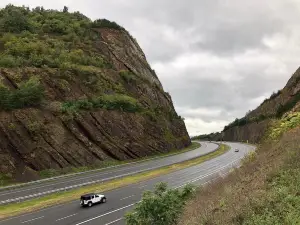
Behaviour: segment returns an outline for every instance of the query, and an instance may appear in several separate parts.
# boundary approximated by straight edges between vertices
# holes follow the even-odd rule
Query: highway
[[[132,163],[111,168],[107,169],[100,170],[82,173],[76,175],[60,177],[49,181],[45,181],[38,183],[29,184],[25,186],[11,189],[0,189],[0,205],[5,201],[20,198],[26,197],[34,198],[39,196],[31,196],[34,194],[40,193],[43,195],[52,194],[50,193],[63,188],[73,188],[74,185],[80,185],[85,184],[89,182],[100,182],[109,180],[136,173],[158,168],[187,160],[207,154],[216,150],[219,145],[213,144],[209,144],[203,143],[200,148],[183,153],[171,156],[136,163]]]
[[[149,180],[103,193],[107,196],[107,203],[96,205],[90,208],[81,208],[79,204],[79,195],[77,200],[66,204],[50,207],[33,213],[7,219],[0,221],[0,225],[17,225],[21,224],[36,225],[79,225],[83,224],[88,225],[108,225],[112,224],[117,225],[125,224],[123,217],[125,213],[133,208],[135,203],[140,201],[143,191],[152,189],[157,182],[165,181],[172,187],[179,187],[187,183],[204,184],[221,176],[225,176],[233,166],[238,166],[241,159],[247,153],[255,149],[255,147],[243,144],[235,143],[227,143],[232,149],[220,156],[197,165]],[[202,148],[208,149],[212,149],[216,148],[216,145],[211,143],[202,143]],[[239,149],[239,152],[234,152],[235,147]]]

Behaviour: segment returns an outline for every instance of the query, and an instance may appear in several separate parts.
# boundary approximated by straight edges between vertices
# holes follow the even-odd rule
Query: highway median
[[[0,206],[0,217],[1,219],[22,214],[31,212],[52,206],[69,202],[78,199],[78,196],[88,192],[103,192],[123,187],[132,184],[147,180],[179,170],[199,164],[216,157],[221,155],[228,151],[230,147],[221,143],[216,151],[215,151],[199,157],[178,163],[152,170],[135,174],[128,176],[107,181],[91,185],[68,191],[56,193],[22,202],[9,204]]]

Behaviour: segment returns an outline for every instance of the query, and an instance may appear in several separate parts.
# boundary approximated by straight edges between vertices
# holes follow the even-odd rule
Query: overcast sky
[[[68,6],[70,11],[79,11],[92,19],[105,18],[115,21],[126,28],[137,40],[145,53],[150,64],[156,71],[166,91],[170,92],[177,111],[185,120],[190,136],[222,130],[224,126],[236,118],[244,116],[247,111],[256,107],[274,91],[281,89],[300,64],[300,0],[254,0],[250,1],[232,0],[92,0],[53,0],[49,1],[27,0],[0,0],[0,6],[2,7],[9,3],[33,7],[42,5],[46,8],[62,9],[64,5]]]

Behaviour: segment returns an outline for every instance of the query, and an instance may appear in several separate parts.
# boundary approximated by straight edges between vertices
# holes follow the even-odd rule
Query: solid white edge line
[[[76,215],[78,214],[76,213],[71,215],[55,220],[58,221],[59,221]]]
[[[22,223],[27,223],[35,220],[44,218],[44,216],[40,216],[42,217],[39,217],[32,219],[21,222]]]

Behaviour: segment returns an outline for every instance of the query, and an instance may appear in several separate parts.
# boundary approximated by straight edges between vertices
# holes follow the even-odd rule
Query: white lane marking
[[[165,158],[175,156],[182,154],[185,154],[186,152],[182,153],[176,153],[165,156],[159,156],[135,162],[124,163],[124,164],[107,167],[94,170],[76,173],[58,176],[50,178],[43,179],[35,181],[29,182],[23,184],[15,185],[7,186],[9,187],[0,188],[0,190],[4,189],[9,189],[8,190],[1,194],[0,195],[1,196],[9,194],[17,193],[35,189],[40,188],[47,187],[59,184],[86,179],[101,175],[105,175],[110,174],[116,172],[123,171],[124,169],[124,168],[118,170],[105,172],[106,173],[96,174],[92,174],[93,173],[99,171],[110,169],[112,169],[120,167],[125,166],[125,169],[131,169],[140,167],[145,166],[139,163],[141,163],[157,160],[158,161]],[[41,183],[45,181],[49,181],[54,180],[61,178],[69,177],[70,176],[74,176],[75,179],[73,179],[66,181],[61,181],[50,184],[42,185],[32,188],[15,191],[9,190],[12,187],[20,187],[28,185],[37,183]],[[76,178],[75,176],[81,175],[86,173],[91,173],[89,176]],[[126,168],[127,165],[132,165],[134,166],[132,167]],[[200,148],[196,148],[196,149],[190,151],[194,151]]]
[[[56,192],[64,190],[73,189],[71,188],[86,186],[92,184],[110,180],[117,178],[124,177],[130,175],[139,173],[152,170],[158,168],[160,168],[160,166],[155,165],[155,166],[140,170],[123,174],[114,176],[113,177],[98,179],[100,180],[95,180],[91,182],[87,182],[75,185],[73,185],[58,189],[53,189],[49,192]],[[30,190],[48,186],[52,186],[56,184],[54,183],[52,184],[46,185],[33,188],[30,189],[20,190],[13,192],[9,192],[9,194],[26,191],[26,190]],[[18,198],[14,198],[16,199],[9,199],[5,201],[1,201],[0,203],[3,204],[7,202],[7,201],[10,202],[21,200]],[[84,178],[75,179],[68,181],[62,182],[57,183],[59,184],[65,183],[67,182],[85,179],[88,177],[84,177]],[[38,194],[38,195],[42,195],[50,193],[48,192],[50,191],[46,191]],[[24,199],[30,198],[35,196],[32,195],[27,196],[22,197],[23,199],[26,198]],[[192,157],[192,158],[181,161],[182,162],[195,158],[197,158],[198,156],[196,157]],[[107,173],[106,174],[107,174],[112,173],[117,171],[112,171]],[[139,165],[135,167],[141,167],[144,165]],[[97,176],[99,175],[94,175],[92,176],[88,176],[91,177]],[[173,163],[172,164],[168,164],[164,166],[175,164]],[[198,155],[200,156],[198,157],[202,156],[203,154]],[[130,169],[135,168],[133,167],[131,168],[127,168]],[[0,194],[0,196],[2,195],[6,195],[4,194]],[[104,173],[100,174],[103,175],[106,173]]]
[[[215,170],[212,172],[203,176],[197,177],[199,178],[194,178],[183,184],[176,187],[174,188],[179,188],[185,185],[186,184],[195,182],[202,179],[203,178],[210,176],[210,175],[218,173],[220,171],[225,168],[229,165],[234,163],[238,161],[242,158],[244,157],[240,157],[240,158],[232,162],[225,165],[226,166],[219,167],[219,169],[217,170]]]
[[[32,219],[21,222],[22,223],[26,223],[36,220],[44,218],[44,216],[40,216],[42,217],[39,217]]]
[[[40,212],[47,211],[47,210],[56,208],[64,206],[66,204],[58,204],[60,205],[53,206],[43,209],[40,210],[36,212],[25,214],[26,215],[17,216],[6,219],[0,221],[0,224],[4,222],[18,218],[24,217],[30,215],[34,214],[38,212]],[[141,188],[148,186],[146,185],[144,185],[142,186],[138,187]],[[150,179],[147,181],[157,179],[155,178],[152,179]],[[72,203],[78,201],[76,200],[74,201],[72,201]],[[253,146],[253,149],[255,149],[257,148]],[[204,184],[209,182],[210,181],[204,183]],[[236,161],[231,162],[233,163]],[[231,148],[233,148],[232,145]],[[242,156],[241,158],[243,158]],[[230,142],[229,143],[230,145]]]
[[[208,176],[212,174],[214,174],[220,171],[224,168],[225,168],[229,165],[232,164],[242,158],[239,158],[239,159],[227,164],[219,169],[218,170],[214,170],[213,172],[208,174],[204,176],[201,176],[195,179],[195,178],[188,181],[183,184],[176,187],[173,188],[176,189],[177,189],[187,184],[187,183],[191,183],[199,180]],[[78,225],[86,223],[92,220],[94,220],[107,215],[113,213],[122,209],[127,208],[137,203],[141,202],[141,200],[139,201],[134,203],[118,209],[96,217],[90,219],[77,224],[75,225]],[[118,219],[110,222],[104,225],[109,225],[119,221],[123,219],[124,218],[120,218]],[[213,180],[217,179],[218,178],[214,178],[202,184],[203,185],[212,181]]]
[[[137,203],[132,203],[132,204],[125,206],[115,210],[109,212],[98,216],[92,218],[76,224],[74,225],[80,225],[91,221],[102,217],[110,214],[121,210],[127,208],[136,204]]]
[[[119,200],[123,200],[136,196],[134,195],[130,195],[132,196],[125,197]]]
[[[124,218],[119,218],[119,219],[112,221],[104,225],[109,225],[117,222],[123,219]]]
[[[220,167],[219,168],[214,170],[210,173],[203,176],[200,176],[195,179],[195,178],[188,181],[183,184],[176,187],[174,188],[177,189],[185,185],[185,184],[195,182],[211,175],[214,174],[218,173],[220,171],[225,168],[229,165],[233,165],[235,162],[239,161],[239,160],[244,157],[241,157],[229,163],[224,166]],[[140,201],[136,202],[118,209],[114,210],[104,214],[98,216],[82,222],[76,224],[76,225],[80,225],[91,221],[105,216],[110,214],[121,210],[125,208],[127,208],[136,204],[139,202],[141,202],[141,199]],[[104,225],[108,225],[116,222],[122,219],[121,217],[120,219],[119,219],[115,221],[110,222],[107,224]],[[215,178],[202,184],[203,185],[207,183],[212,181],[213,180],[218,178]],[[146,186],[148,185],[143,185]]]
[[[63,220],[76,215],[78,214],[76,213],[71,215],[55,220],[58,221]]]

